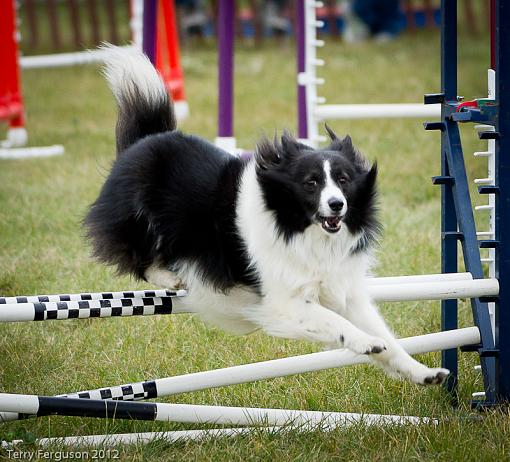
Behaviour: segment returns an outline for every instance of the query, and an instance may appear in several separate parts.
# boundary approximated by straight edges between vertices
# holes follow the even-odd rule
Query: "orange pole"
[[[163,78],[167,87],[174,101],[185,101],[183,72],[180,63],[180,56],[178,35],[175,10],[174,0],[158,0],[157,27],[156,54],[156,66]]]

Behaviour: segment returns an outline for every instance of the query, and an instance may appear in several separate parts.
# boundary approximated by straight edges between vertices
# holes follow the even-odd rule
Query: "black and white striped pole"
[[[274,409],[196,405],[168,403],[147,403],[104,400],[85,400],[81,399],[0,393],[0,411],[19,413],[40,416],[53,415],[157,421],[187,423],[212,423],[226,425],[296,425],[347,426],[360,422],[369,425],[405,425],[434,424],[438,422],[434,419],[409,416],[385,415]]]
[[[47,302],[61,302],[98,300],[102,299],[106,300],[119,299],[136,299],[160,297],[174,297],[186,295],[186,291],[180,290],[175,291],[171,290],[162,289],[158,290],[147,290],[127,291],[107,292],[87,293],[67,294],[45,295],[22,296],[8,297],[0,297],[0,304],[9,304]]]
[[[22,297],[8,297],[0,298],[0,322],[42,321],[49,320],[82,319],[97,317],[118,317],[170,314],[174,311],[172,299],[186,295],[186,291],[175,291],[161,290],[155,291],[121,292],[34,296]]]

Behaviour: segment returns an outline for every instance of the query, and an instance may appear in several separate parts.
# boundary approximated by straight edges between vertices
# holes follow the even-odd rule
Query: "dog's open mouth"
[[[338,232],[341,228],[341,217],[337,215],[333,215],[335,216],[322,217],[324,216],[318,216],[319,222],[320,222],[323,229],[329,233],[334,233]]]

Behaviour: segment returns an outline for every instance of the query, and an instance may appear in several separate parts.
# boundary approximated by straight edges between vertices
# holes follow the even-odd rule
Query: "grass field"
[[[80,224],[89,204],[94,200],[114,158],[114,102],[95,66],[52,70],[35,70],[22,73],[32,145],[63,143],[67,153],[61,158],[0,162],[0,295],[113,290],[143,287],[130,279],[116,277],[113,271],[91,260]],[[358,460],[414,460],[461,461],[508,460],[510,452],[510,420],[502,410],[480,415],[469,409],[470,393],[482,390],[481,376],[472,369],[478,359],[472,354],[462,354],[460,362],[460,408],[453,409],[441,387],[427,388],[392,380],[371,366],[360,366],[171,397],[160,401],[190,403],[435,416],[442,420],[438,426],[368,429],[360,426],[324,433],[257,433],[248,437],[171,445],[161,442],[145,446],[120,448],[120,460],[276,460],[287,461]],[[317,345],[271,338],[258,333],[247,337],[235,337],[207,327],[194,317],[177,316],[0,325],[0,387],[1,391],[50,395],[318,351]],[[380,165],[381,213],[385,231],[378,254],[377,275],[433,273],[440,271],[439,190],[429,179],[440,172],[439,135],[425,132],[419,120],[338,121],[331,124],[339,134],[350,133],[355,143]],[[323,73],[327,82],[322,92],[329,102],[421,102],[423,93],[439,91],[439,51],[437,34],[420,34],[383,45],[367,44],[352,46],[330,42],[321,53],[327,63]],[[236,131],[241,147],[252,148],[260,134],[295,126],[295,65],[291,43],[279,47],[239,48],[236,60]],[[207,46],[183,51],[183,62],[192,117],[181,125],[183,130],[213,139],[216,125],[216,52]],[[53,417],[1,425],[0,438],[37,437],[193,428],[185,425]],[[384,304],[381,310],[400,337],[439,330],[439,302]],[[460,47],[459,93],[469,98],[486,95],[487,40],[465,38]],[[471,127],[463,127],[464,150],[469,153],[481,146]],[[468,159],[469,176],[484,174],[484,162]],[[461,303],[462,326],[472,325],[469,305]],[[429,364],[439,365],[439,354],[427,354],[419,359]]]

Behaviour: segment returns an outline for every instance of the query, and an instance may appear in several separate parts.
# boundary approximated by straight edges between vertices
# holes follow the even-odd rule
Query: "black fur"
[[[85,222],[97,258],[107,263],[116,265],[120,273],[131,273],[140,278],[153,263],[175,270],[183,263],[190,262],[197,264],[202,277],[222,291],[239,284],[255,287],[258,280],[247,270],[248,262],[235,226],[235,208],[239,176],[243,167],[243,162],[199,138],[175,131],[147,137],[127,149],[116,161],[99,197],[92,206]]]
[[[116,134],[117,154],[119,154],[140,139],[148,135],[172,131],[176,129],[176,121],[172,103],[167,93],[160,92],[155,100],[149,102],[141,95],[134,81],[120,96],[118,103],[118,116],[116,128]]]

